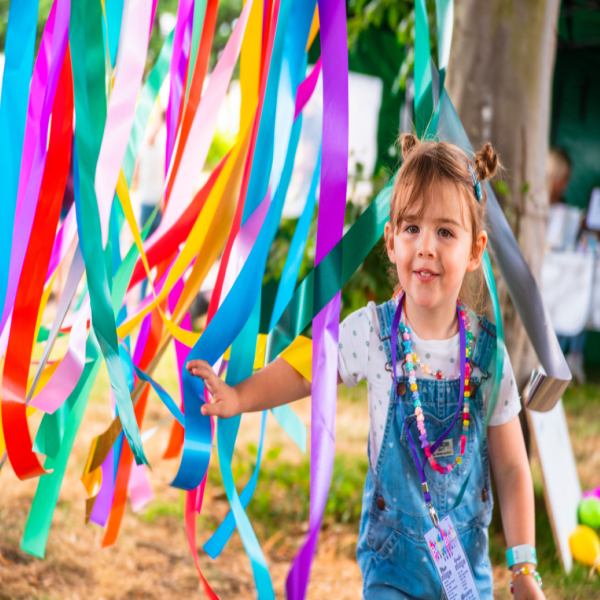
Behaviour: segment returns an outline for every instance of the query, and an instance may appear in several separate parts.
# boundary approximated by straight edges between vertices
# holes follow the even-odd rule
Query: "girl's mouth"
[[[439,275],[428,269],[422,269],[424,270],[413,271],[414,275],[422,282],[430,282],[437,278]]]

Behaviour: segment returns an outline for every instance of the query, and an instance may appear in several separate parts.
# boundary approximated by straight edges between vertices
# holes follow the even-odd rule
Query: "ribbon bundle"
[[[105,432],[92,441],[82,480],[88,494],[86,517],[105,528],[103,547],[116,542],[128,494],[138,508],[151,498],[143,443],[154,431],[140,435],[151,386],[174,417],[164,458],[182,458],[173,485],[186,491],[184,527],[206,596],[217,598],[200,571],[196,549],[196,515],[201,511],[215,426],[199,409],[209,398],[201,380],[189,376],[184,362],[197,357],[206,360],[233,385],[280,354],[312,382],[310,528],[286,583],[289,598],[305,597],[333,468],[340,290],[381,236],[388,216],[392,181],[343,236],[348,156],[348,71],[345,0],[286,0],[247,0],[223,52],[206,83],[219,0],[179,0],[176,24],[146,81],[142,83],[157,1],[101,2],[97,0],[54,0],[34,64],[37,1],[21,0],[10,5],[0,108],[0,146],[4,216],[0,223],[0,350],[5,357],[1,388],[0,469],[7,458],[19,479],[40,477],[22,541],[23,550],[42,558],[68,459],[101,363],[106,362],[114,401],[114,420]],[[263,306],[261,283],[294,168],[304,109],[323,73],[323,140],[303,214],[297,225],[266,329],[261,329]],[[438,0],[439,75],[431,64],[425,2],[416,2],[415,108],[419,134],[443,132],[468,150],[468,142],[443,88],[452,32],[452,1]],[[256,470],[241,494],[236,491],[231,465],[240,419],[221,421],[217,433],[219,463],[231,512],[203,548],[216,559],[237,526],[252,567],[259,598],[275,598],[266,561],[245,511],[256,487],[267,416],[263,414]],[[169,74],[163,220],[151,235],[151,221],[139,231],[128,194],[135,161],[158,91]],[[206,161],[217,118],[239,58],[242,99],[239,134],[232,147],[196,194],[194,184]],[[188,310],[211,268],[221,258],[203,333],[193,333]],[[176,351],[181,397],[178,403],[151,377],[171,340]],[[297,287],[297,281],[320,178],[321,191],[315,268]],[[303,451],[307,430],[288,406],[272,410],[273,416]],[[40,323],[59,268],[68,271],[50,332]],[[59,225],[61,203],[72,164],[75,204]],[[322,56],[308,74],[306,52],[320,28]],[[488,256],[484,262],[502,348],[502,327]],[[69,335],[68,349],[60,361],[47,362],[57,337]],[[147,278],[152,292],[133,309],[136,285]],[[30,436],[27,418],[37,410],[45,413],[34,440]],[[127,226],[135,241],[124,257],[120,251],[120,233]],[[34,377],[28,377],[36,344],[44,344]],[[313,343],[299,335],[312,321]],[[501,373],[503,352],[498,352],[497,367]]]

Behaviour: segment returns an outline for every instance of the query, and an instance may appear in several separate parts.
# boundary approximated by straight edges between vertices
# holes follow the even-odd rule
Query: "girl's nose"
[[[423,232],[420,237],[420,241],[421,243],[419,248],[418,255],[421,258],[434,258],[435,256],[434,241],[432,235],[426,232]]]

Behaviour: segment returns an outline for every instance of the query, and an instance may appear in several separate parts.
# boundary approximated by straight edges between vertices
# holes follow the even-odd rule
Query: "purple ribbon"
[[[323,84],[323,131],[321,188],[315,264],[319,263],[341,238],[343,231],[347,185],[348,145],[348,60],[345,0],[324,0],[318,4],[321,29]],[[305,599],[310,573],[331,482],[335,449],[335,422],[337,391],[337,367],[340,305],[341,293],[338,293],[313,320],[312,396],[311,409],[311,478],[309,531],[304,544],[296,556],[286,583],[287,597],[291,600]],[[341,264],[333,276],[341,278]]]
[[[391,331],[391,342],[393,386],[396,401],[401,412],[405,429],[413,457],[422,485],[425,486],[427,482],[424,470],[427,457],[426,455],[421,463],[416,450],[414,441],[408,426],[406,417],[401,404],[398,399],[396,367],[397,363],[397,341],[405,294],[400,297],[399,303],[394,315]],[[455,424],[463,406],[464,396],[466,365],[466,336],[464,323],[460,315],[460,305],[457,300],[457,314],[459,323],[460,339],[460,386],[459,401],[456,413],[451,425],[447,429],[436,441],[431,447],[432,456],[451,432]],[[424,487],[424,494],[425,502],[432,511],[432,502],[430,494]]]
[[[165,177],[168,171],[175,142],[184,77],[191,43],[191,32],[193,21],[193,0],[180,0],[178,8],[178,12],[173,43],[173,50],[170,68],[170,90],[166,116],[167,143],[166,148]]]

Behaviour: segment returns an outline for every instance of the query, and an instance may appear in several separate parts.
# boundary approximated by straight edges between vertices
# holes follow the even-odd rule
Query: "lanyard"
[[[434,526],[439,528],[439,520],[431,499],[424,470],[427,457],[421,462],[418,456],[412,436],[410,432],[402,406],[398,398],[396,368],[397,360],[396,355],[397,341],[405,294],[400,297],[398,306],[395,312],[392,324],[391,333],[392,373],[394,385],[394,394],[401,413],[415,464],[421,481],[425,500]],[[464,323],[460,316],[460,305],[457,300],[457,315],[459,323],[460,341],[460,386],[459,401],[456,413],[451,424],[447,429],[436,441],[431,448],[432,456],[452,430],[462,409],[464,398],[466,363],[466,336]]]

